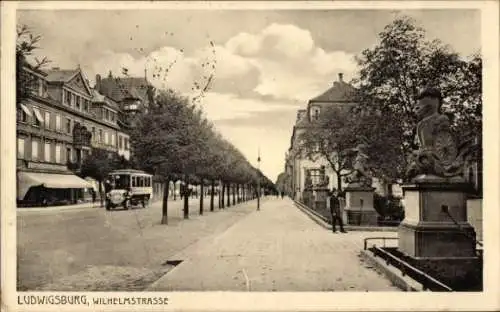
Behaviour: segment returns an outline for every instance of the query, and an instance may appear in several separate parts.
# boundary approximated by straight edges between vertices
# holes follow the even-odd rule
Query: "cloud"
[[[351,78],[356,66],[352,55],[342,51],[326,51],[320,47],[316,46],[309,31],[290,24],[278,24],[274,23],[253,34],[245,32],[240,33],[230,38],[223,44],[208,44],[189,54],[180,49],[167,46],[160,48],[143,57],[136,58],[126,53],[107,51],[94,62],[92,67],[93,71],[108,69],[121,74],[121,67],[128,67],[130,75],[144,75],[144,68],[147,68],[148,77],[157,87],[172,88],[184,93],[192,93],[195,82],[203,87],[210,76],[212,76],[211,91],[226,94],[233,94],[243,97],[254,97],[265,96],[279,100],[306,101],[322,92],[329,87],[339,72],[343,72],[345,79]]]
[[[244,119],[252,117],[256,114],[262,114],[279,111],[285,111],[296,112],[297,106],[287,102],[273,102],[271,106],[266,102],[257,99],[247,98],[241,98],[232,94],[225,94],[212,92],[208,92],[203,99],[202,106],[203,110],[209,119],[216,121],[223,120]],[[273,123],[272,118],[268,123]]]

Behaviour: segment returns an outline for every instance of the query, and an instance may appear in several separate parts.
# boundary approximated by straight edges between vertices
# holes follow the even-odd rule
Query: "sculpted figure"
[[[369,186],[371,187],[373,179],[369,169],[368,162],[369,157],[364,151],[366,148],[365,144],[360,144],[351,151],[356,152],[356,156],[354,160],[353,167],[354,171],[346,179],[348,183],[358,183],[364,186]]]
[[[463,162],[467,149],[463,146],[459,149],[450,129],[450,122],[449,118],[441,113],[442,96],[440,90],[435,88],[427,88],[420,93],[415,110],[417,116],[418,122],[416,129],[419,147],[419,150],[413,152],[409,166],[407,170],[407,179],[410,180],[421,174],[427,174],[446,178],[460,176],[463,169]]]

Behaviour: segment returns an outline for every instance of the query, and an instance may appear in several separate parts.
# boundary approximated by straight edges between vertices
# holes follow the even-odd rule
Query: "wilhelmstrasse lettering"
[[[164,297],[97,297],[93,298],[93,305],[168,305],[168,298]]]

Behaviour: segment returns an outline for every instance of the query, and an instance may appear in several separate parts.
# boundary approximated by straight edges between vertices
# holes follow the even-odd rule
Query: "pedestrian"
[[[92,198],[92,203],[95,203],[97,194],[96,195],[96,190],[95,192],[94,188],[92,188],[90,189]]]
[[[281,193],[281,197],[283,200],[284,196],[284,191],[282,191]]]
[[[340,232],[343,233],[347,233],[344,229],[343,222],[340,209],[340,203],[337,191],[334,187],[330,195],[330,208],[332,223],[332,230],[335,234],[336,232],[336,224],[338,221],[340,228]]]

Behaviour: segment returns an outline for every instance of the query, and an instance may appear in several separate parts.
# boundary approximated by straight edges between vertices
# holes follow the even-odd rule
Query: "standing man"
[[[338,221],[340,228],[340,232],[345,233],[346,233],[343,226],[343,222],[340,209],[340,202],[338,198],[338,194],[336,189],[334,188],[333,187],[330,197],[330,209],[332,221],[332,230],[335,234],[336,232],[336,225],[337,221]]]

